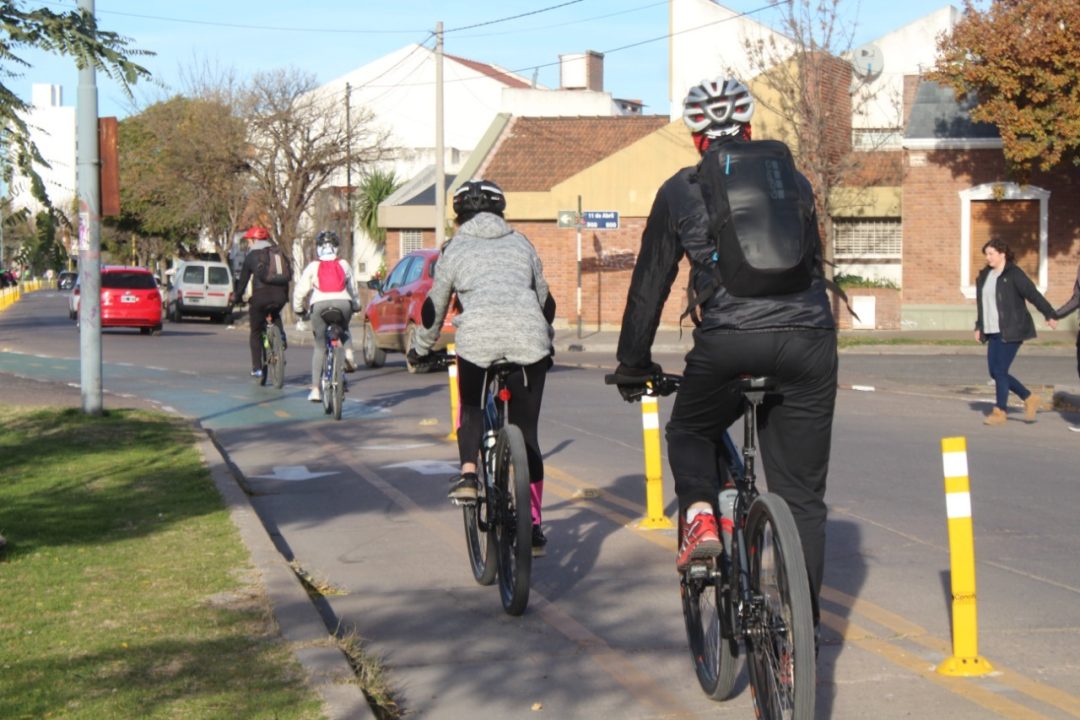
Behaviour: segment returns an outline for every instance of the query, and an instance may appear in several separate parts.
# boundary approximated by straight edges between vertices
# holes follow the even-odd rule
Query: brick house
[[[971,122],[968,104],[958,103],[950,89],[924,80],[917,87],[904,140],[904,174],[902,183],[903,241],[902,325],[904,329],[972,329],[976,315],[974,277],[985,264],[980,247],[995,234],[1007,240],[1016,255],[1017,263],[1028,274],[1051,303],[1057,306],[1070,297],[1080,256],[1080,203],[1076,202],[1080,184],[1080,169],[1065,166],[1050,173],[1033,172],[1027,184],[1018,184],[1008,177],[999,134],[994,126]],[[1038,312],[1033,313],[1038,328],[1046,329]]]

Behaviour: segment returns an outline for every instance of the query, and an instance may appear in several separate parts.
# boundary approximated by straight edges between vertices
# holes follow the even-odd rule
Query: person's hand
[[[980,343],[983,342],[982,334],[980,330],[975,330],[974,333],[975,340]]]
[[[628,402],[637,402],[643,395],[649,381],[658,376],[664,374],[660,364],[653,363],[648,368],[638,368],[626,366],[620,363],[616,368],[615,375],[620,376],[620,382],[616,386],[622,398]]]
[[[1058,322],[1056,318],[1052,318],[1048,320],[1047,321],[1048,326],[1052,329],[1056,329]]]

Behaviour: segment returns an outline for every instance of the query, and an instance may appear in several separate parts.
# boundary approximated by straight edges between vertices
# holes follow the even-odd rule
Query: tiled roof
[[[970,113],[975,104],[973,98],[969,98],[962,102],[958,102],[952,89],[930,81],[922,81],[918,87],[913,104],[905,137],[909,139],[944,140],[965,139],[987,139],[1000,137],[998,130],[993,124],[971,121]]]
[[[477,175],[495,181],[507,192],[545,191],[670,123],[668,116],[645,116],[581,117],[514,117]]]
[[[508,73],[508,72],[491,65],[444,53],[444,57],[459,63],[475,71],[488,76],[512,88],[525,88],[530,87],[529,83]]]

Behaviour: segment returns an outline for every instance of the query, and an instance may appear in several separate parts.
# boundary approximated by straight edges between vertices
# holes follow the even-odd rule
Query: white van
[[[180,263],[168,284],[167,303],[167,316],[173,322],[181,322],[184,316],[207,316],[219,322],[231,321],[233,302],[233,279],[228,265],[224,262],[199,260],[188,260]]]

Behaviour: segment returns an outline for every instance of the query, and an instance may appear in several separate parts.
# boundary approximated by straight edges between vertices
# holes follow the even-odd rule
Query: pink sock
[[[539,525],[541,522],[541,504],[543,492],[543,480],[541,480],[530,484],[531,506],[532,525]]]

